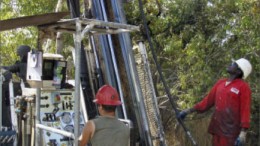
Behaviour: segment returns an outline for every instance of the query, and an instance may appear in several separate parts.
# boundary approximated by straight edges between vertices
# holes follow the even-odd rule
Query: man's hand
[[[242,130],[239,135],[235,142],[235,146],[244,146],[246,141],[246,131]]]
[[[178,113],[177,116],[178,119],[184,120],[187,115],[194,111],[194,109],[190,108],[192,109],[186,109]]]

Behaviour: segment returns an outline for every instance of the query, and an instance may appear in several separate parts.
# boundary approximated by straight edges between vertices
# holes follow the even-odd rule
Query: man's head
[[[233,61],[231,65],[229,66],[227,70],[228,72],[229,73],[233,75],[235,75],[240,78],[246,79],[248,77],[252,70],[252,67],[250,63],[247,59],[241,58],[240,59]]]
[[[21,46],[17,47],[17,51],[16,49],[17,53],[18,57],[19,56],[21,61],[26,61],[27,59],[27,55],[29,51],[30,53],[31,49],[29,46],[25,45],[19,45]]]
[[[115,111],[116,107],[117,106],[122,104],[122,103],[119,98],[119,95],[116,89],[109,85],[105,85],[101,87],[98,91],[96,95],[96,97],[94,101],[96,103],[99,105],[102,105],[103,109],[107,111]]]

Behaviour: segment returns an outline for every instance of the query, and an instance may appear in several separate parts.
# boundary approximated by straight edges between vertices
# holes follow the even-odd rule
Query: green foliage
[[[18,58],[15,53],[16,48],[20,45],[27,45],[34,49],[38,49],[38,29],[35,27],[26,27],[24,28],[19,28],[11,30],[0,32],[0,36],[1,58],[1,63],[2,65],[6,65],[13,64]],[[57,1],[50,1],[46,2],[46,0],[34,0],[30,1],[26,0],[19,0],[15,1],[9,0],[3,0],[0,4],[0,16],[1,20],[2,20],[21,17],[26,16],[38,15],[41,14],[50,13],[54,12],[57,4]],[[64,46],[73,44],[73,40],[72,38],[67,36],[68,35],[64,35],[64,39],[66,39],[65,44]],[[55,43],[55,38],[50,44],[49,50],[48,51],[52,53],[54,53]],[[62,11],[67,11],[66,4],[64,1]]]
[[[218,79],[227,76],[226,69],[232,59],[237,59],[241,57],[245,57],[249,59],[253,66],[253,71],[248,80],[252,89],[252,124],[250,142],[257,141],[256,138],[259,134],[259,102],[260,90],[259,92],[260,62],[259,58],[260,52],[260,4],[259,0],[228,0],[224,1],[214,0],[148,0],[144,1],[144,9],[154,48],[168,85],[172,94],[178,97],[176,100],[180,108],[183,109],[191,106],[202,99]],[[22,44],[27,44],[33,48],[37,48],[37,37],[38,33],[36,27],[28,27],[8,31],[0,32],[0,45],[1,65],[5,65],[12,64],[17,58],[15,51],[16,47]],[[19,0],[15,1],[11,0],[2,0],[0,4],[0,18],[1,20],[19,17],[46,13],[55,11],[57,1],[35,0]],[[124,8],[126,13],[128,24],[138,25],[142,24],[142,20],[139,9],[137,0],[133,0],[126,4]],[[153,61],[150,61],[156,89],[158,96],[165,95],[164,89],[160,81]],[[143,28],[140,34],[132,34],[135,42],[146,37]],[[70,36],[64,35],[64,46],[68,46],[73,43]],[[66,47],[63,52],[68,52],[70,47]],[[54,48],[55,44],[54,41],[50,47]],[[147,44],[149,54],[150,49]],[[151,59],[151,54],[148,55]],[[67,58],[68,55],[64,54]]]

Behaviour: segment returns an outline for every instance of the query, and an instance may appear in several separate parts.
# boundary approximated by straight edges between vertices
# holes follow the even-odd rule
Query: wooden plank
[[[19,28],[24,27],[32,26],[36,26],[41,25],[48,24],[56,22],[62,18],[63,18],[68,15],[69,15],[69,12],[59,12],[57,13],[50,13],[38,15],[28,16],[11,19],[4,20],[0,21],[0,31],[2,31]]]

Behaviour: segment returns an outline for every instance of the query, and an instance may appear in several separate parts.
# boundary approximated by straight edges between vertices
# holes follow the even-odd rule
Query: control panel
[[[69,132],[74,133],[74,102],[75,104],[74,96],[74,91],[72,90],[42,90],[41,95],[40,116],[41,123],[46,126],[51,127]],[[73,139],[66,137],[62,135],[44,130],[43,131],[43,135],[44,141],[43,139],[44,144],[42,145],[51,146],[72,146],[73,144]],[[80,127],[79,132],[81,133],[83,129],[84,125],[84,121],[82,113],[80,111],[80,120],[79,118],[80,123],[79,127]]]

